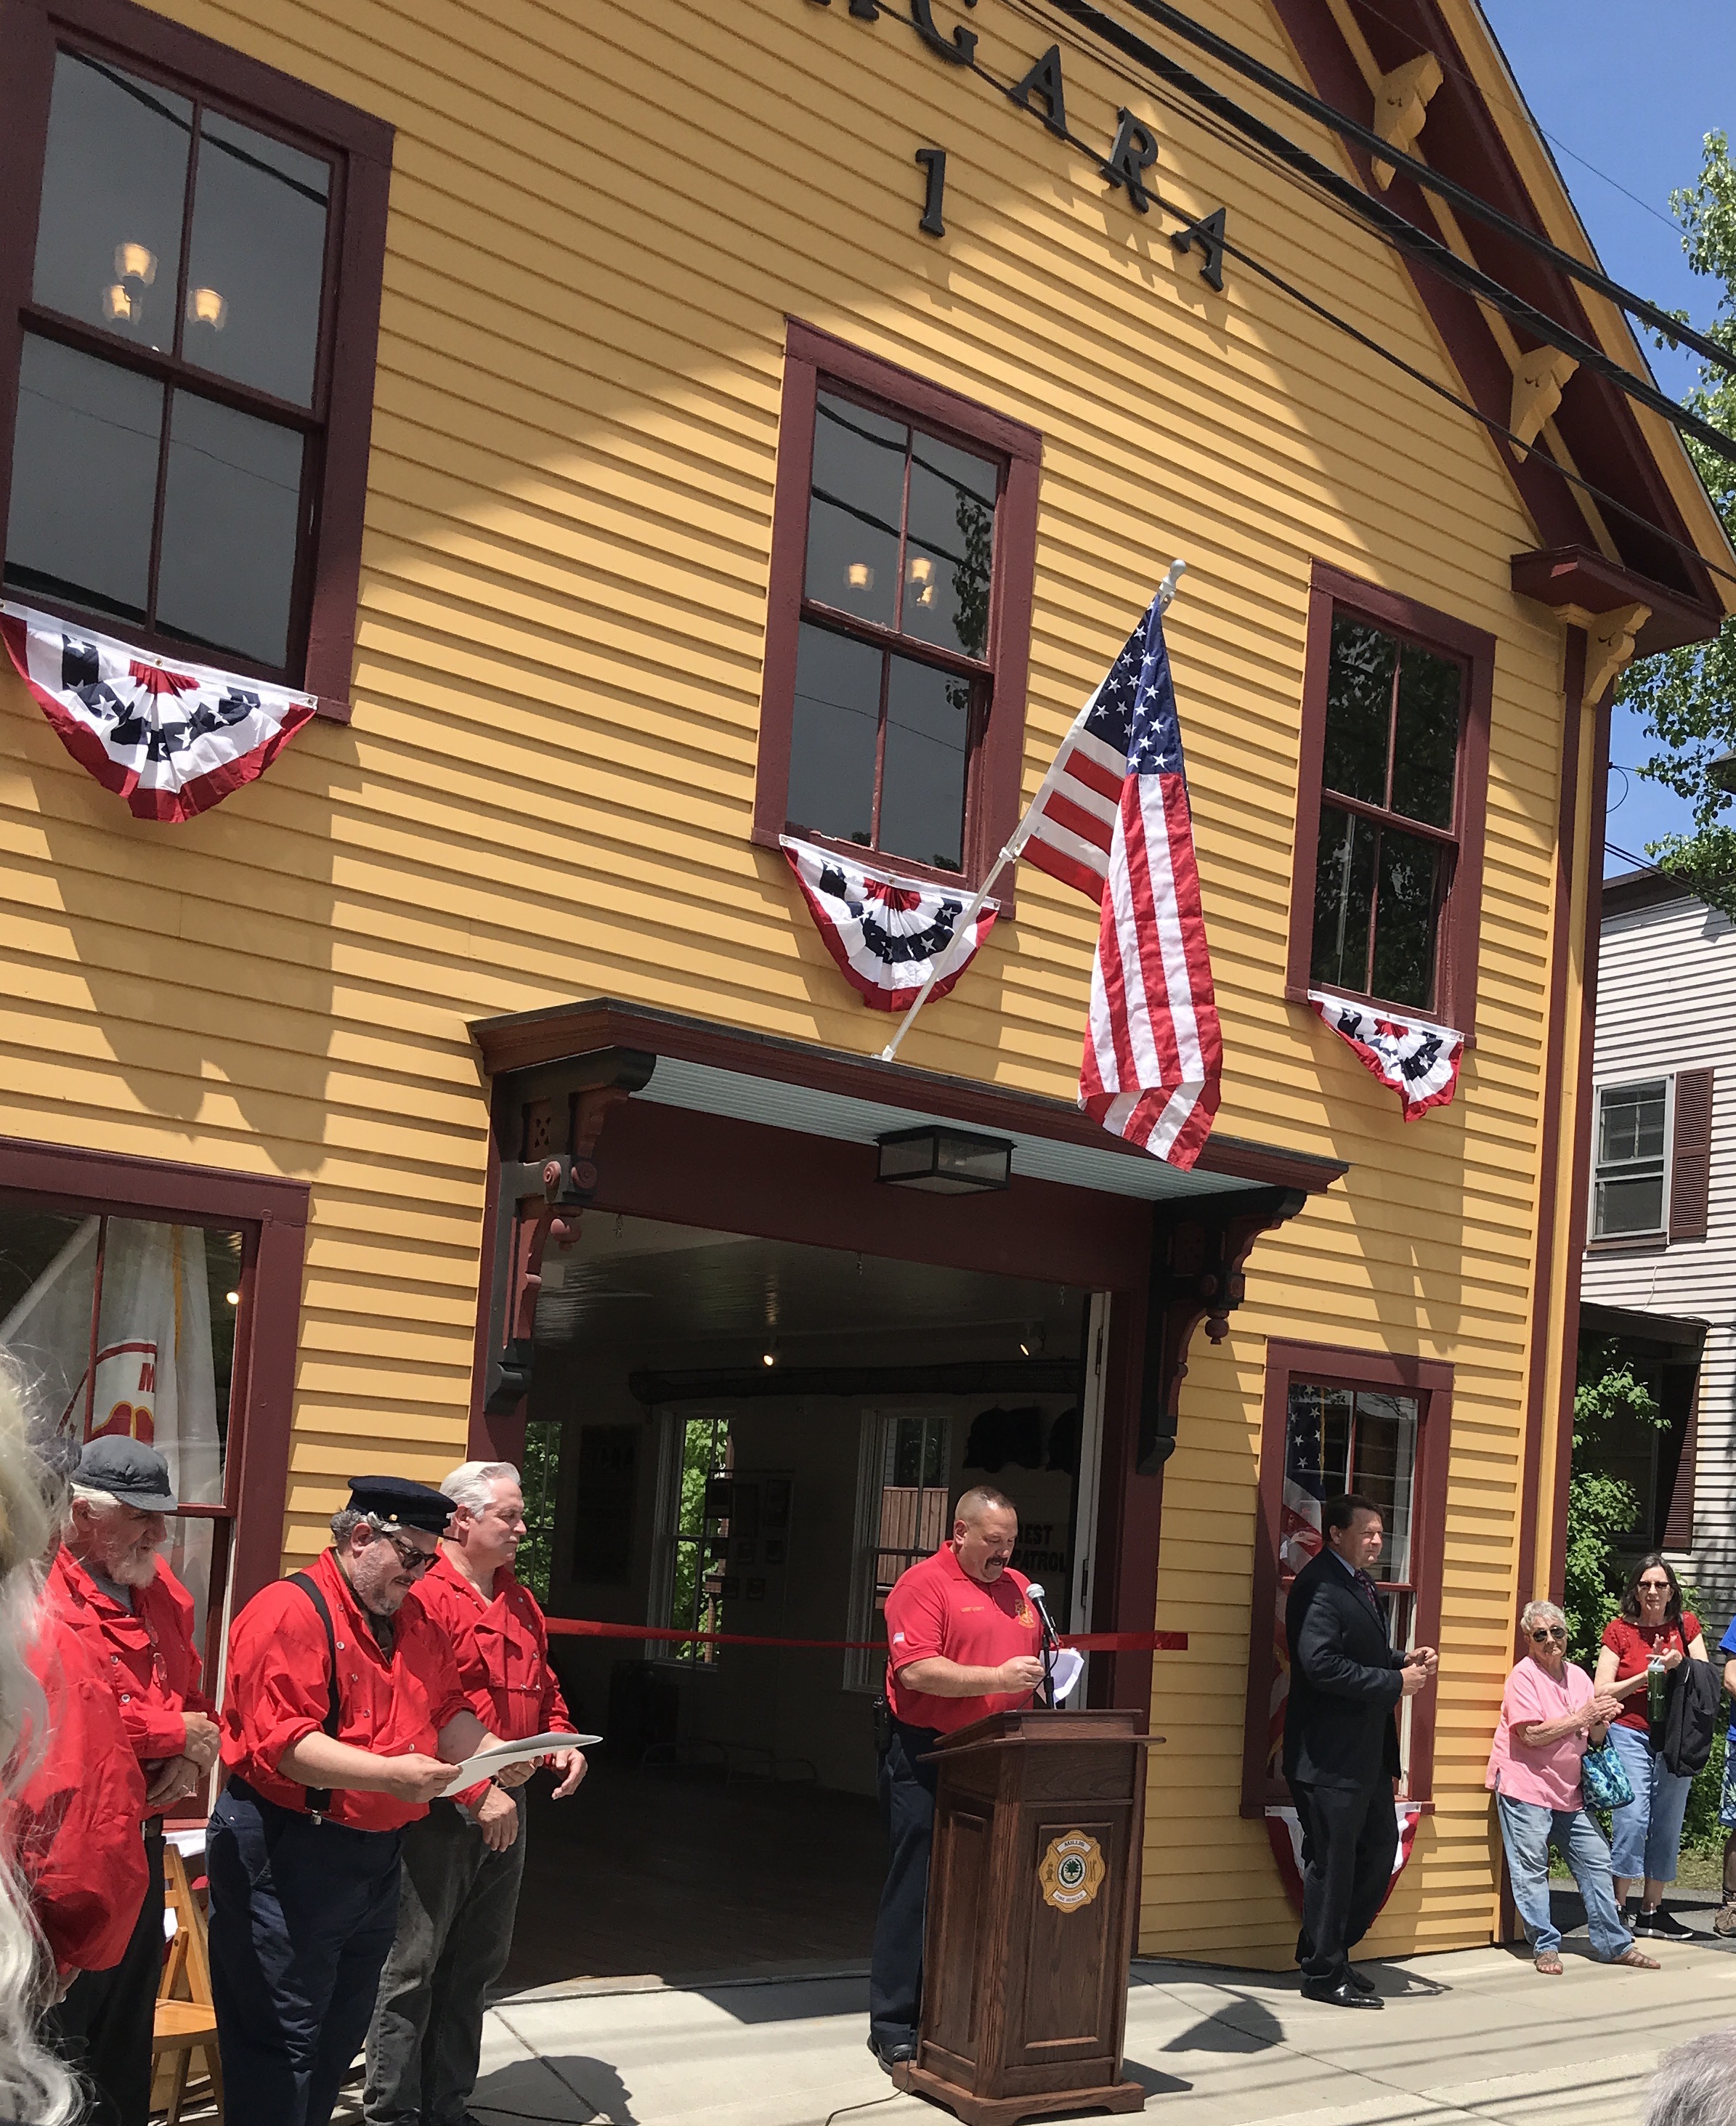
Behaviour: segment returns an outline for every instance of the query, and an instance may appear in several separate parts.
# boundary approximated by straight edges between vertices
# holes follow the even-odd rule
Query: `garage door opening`
[[[529,1535],[519,1569],[556,1616],[629,1628],[630,1636],[558,1636],[554,1648],[576,1725],[607,1736],[579,1797],[552,1805],[540,1781],[509,1985],[833,1969],[865,1964],[883,1864],[871,1708],[883,1674],[883,1597],[901,1571],[946,1538],[953,1499],[972,1482],[994,1482],[1019,1506],[1019,1567],[1042,1582],[1063,1629],[1088,1623],[1107,1301],[1077,1288],[594,1212],[574,1247],[546,1259],[524,1453]],[[642,1638],[645,1630],[725,1637]]]

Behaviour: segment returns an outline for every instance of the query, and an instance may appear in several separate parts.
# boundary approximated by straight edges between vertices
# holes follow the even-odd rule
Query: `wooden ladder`
[[[154,2099],[160,2074],[168,2126],[178,2126],[193,2053],[201,2051],[215,2098],[218,2126],[223,2126],[224,2098],[210,1970],[206,1916],[191,1887],[182,1857],[173,1841],[163,1850],[165,1902],[177,1923],[165,1960],[155,2010],[153,2048]]]

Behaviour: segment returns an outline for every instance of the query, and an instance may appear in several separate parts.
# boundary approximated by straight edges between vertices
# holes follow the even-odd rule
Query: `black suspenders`
[[[323,1732],[337,1740],[340,1720],[340,1699],[334,1633],[329,1608],[317,1582],[305,1571],[289,1575],[290,1582],[300,1588],[310,1601],[324,1628],[329,1661],[328,1711],[322,1724]],[[332,1789],[305,1789],[309,1815],[315,1823],[323,1821],[331,1806]]]

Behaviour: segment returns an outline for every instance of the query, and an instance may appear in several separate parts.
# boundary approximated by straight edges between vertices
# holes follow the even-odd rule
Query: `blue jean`
[[[1609,1732],[1634,1793],[1634,1802],[1613,1812],[1613,1873],[1620,1879],[1648,1878],[1662,1883],[1673,1882],[1677,1877],[1681,1835],[1691,1778],[1672,1773],[1650,1750],[1646,1732],[1615,1725]]]
[[[1611,1878],[1610,1851],[1595,1823],[1582,1809],[1564,1811],[1514,1799],[1497,1792],[1497,1802],[1514,1902],[1535,1954],[1558,1951],[1562,1936],[1553,1921],[1548,1879],[1549,1848],[1553,1841],[1566,1857],[1586,1909],[1594,1954],[1602,1961],[1614,1961],[1634,1944],[1616,1909]]]

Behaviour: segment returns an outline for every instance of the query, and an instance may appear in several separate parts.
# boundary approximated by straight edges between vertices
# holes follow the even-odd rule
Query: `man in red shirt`
[[[403,1883],[395,1941],[383,1971],[368,2045],[365,2116],[372,2126],[463,2126],[478,2072],[486,1990],[501,1976],[510,1949],[524,1858],[526,1821],[522,1798],[497,1794],[505,1836],[454,1802],[439,1799],[404,1833]],[[447,1638],[456,1660],[467,1702],[480,1720],[504,1741],[574,1730],[549,1657],[544,1616],[533,1594],[516,1579],[513,1566],[527,1529],[519,1472],[510,1462],[472,1461],[452,1472],[440,1489],[457,1507],[435,1562],[407,1598],[404,1610],[419,1609]],[[557,1799],[574,1793],[588,1769],[584,1755],[570,1748],[554,1753]]]
[[[221,1748],[229,1780],[211,1816],[207,1852],[212,1982],[229,2115],[267,2126],[327,2126],[343,2077],[362,2043],[396,1923],[402,1832],[451,1782],[453,1765],[497,1741],[468,1705],[447,1641],[419,1609],[404,1606],[416,1578],[433,1564],[453,1506],[442,1493],[410,1480],[382,1476],[352,1480],[349,1506],[332,1518],[333,1546],[307,1571],[266,1586],[244,1608],[231,1628]],[[490,1781],[466,1791],[466,1806],[508,1840],[517,1832],[517,1812]]]
[[[69,1512],[45,1591],[45,1607],[106,1679],[144,1783],[142,1831],[142,1852],[145,1891],[124,1952],[109,1968],[83,1969],[51,2018],[57,2046],[94,2086],[92,2126],[144,2126],[149,2113],[153,2033],[163,1945],[163,1811],[194,1793],[216,1758],[218,1737],[211,1703],[202,1693],[192,1598],[157,1553],[178,1505],[163,1456],[129,1436],[104,1435],[86,1443],[73,1476]]]
[[[949,1543],[903,1573],[887,1597],[887,1739],[880,1757],[879,1788],[890,1836],[889,1864],[876,1925],[870,1978],[870,2048],[887,2069],[914,2057],[920,2001],[925,1900],[934,1810],[937,1766],[923,1760],[943,1736],[996,1712],[1027,1708],[1043,1675],[1040,1621],[1026,1594],[1027,1580],[1007,1563],[1018,1541],[1019,1518],[1014,1504],[997,1490],[979,1486],[960,1496]]]

